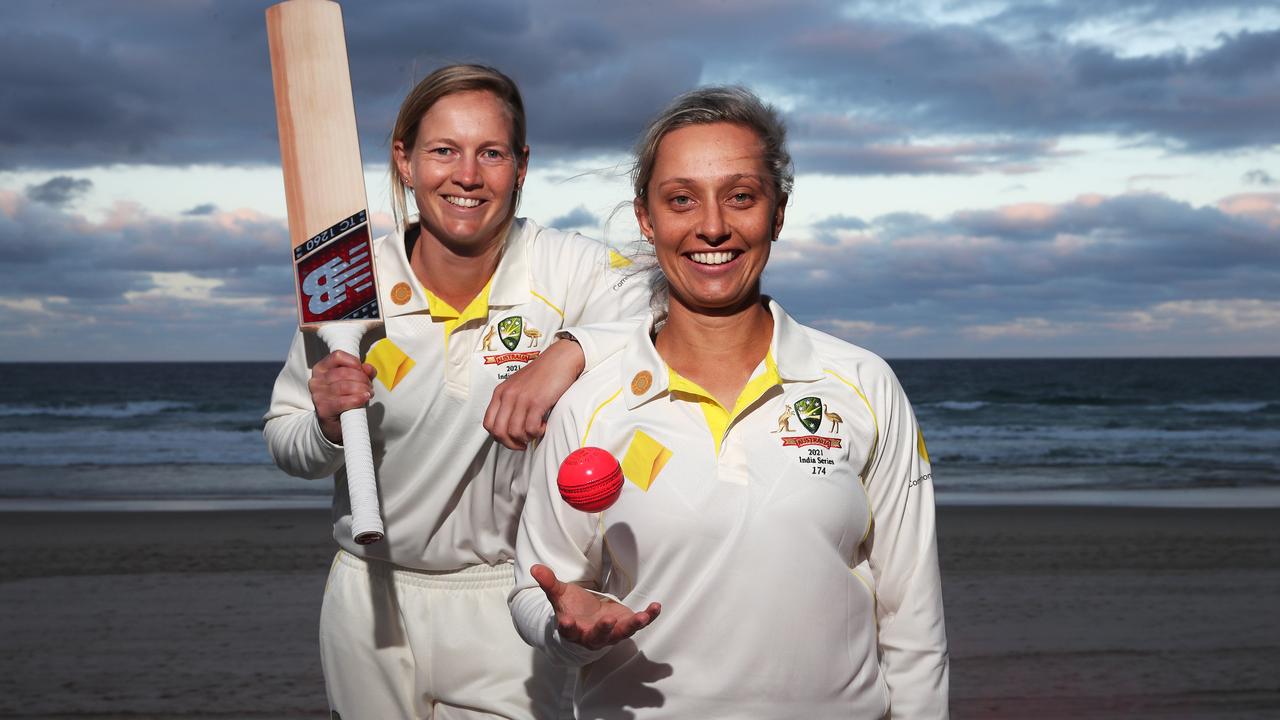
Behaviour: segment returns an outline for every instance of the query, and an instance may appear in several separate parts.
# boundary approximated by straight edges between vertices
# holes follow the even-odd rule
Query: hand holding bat
[[[313,367],[308,386],[322,432],[331,443],[342,444],[342,437],[340,417],[343,412],[364,407],[372,397],[372,381],[376,376],[376,368],[347,353],[339,351],[325,357]]]

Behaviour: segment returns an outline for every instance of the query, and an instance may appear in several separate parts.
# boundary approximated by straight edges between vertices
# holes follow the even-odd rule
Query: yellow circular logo
[[[631,382],[631,389],[634,395],[640,395],[646,392],[652,386],[652,374],[648,371],[641,371],[636,373]]]
[[[398,282],[392,289],[391,294],[391,298],[394,303],[398,305],[406,304],[412,298],[412,292],[408,283],[404,282]]]

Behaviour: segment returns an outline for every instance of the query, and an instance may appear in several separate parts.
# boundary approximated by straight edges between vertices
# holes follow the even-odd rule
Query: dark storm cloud
[[[1181,51],[1127,58],[1101,48],[1058,41],[1017,46],[975,26],[922,27],[903,23],[851,22],[788,37],[786,51],[776,53],[795,74],[811,78],[800,88],[830,103],[869,104],[874,111],[924,133],[1015,133],[1036,137],[1081,133],[1113,133],[1192,151],[1265,146],[1280,142],[1280,126],[1270,120],[1280,114],[1280,79],[1273,52],[1260,49],[1280,43],[1280,31],[1223,35],[1217,48],[1192,58]],[[822,72],[823,67],[842,70]]]
[[[1088,18],[1082,6],[1066,3],[1043,7],[1014,2],[988,20],[965,26],[927,24],[905,8],[847,12],[838,3],[647,3],[630,6],[567,1],[548,5],[484,0],[427,4],[405,1],[347,6],[346,20],[365,160],[376,163],[387,154],[387,135],[402,97],[415,80],[445,61],[491,62],[516,77],[526,96],[535,161],[568,154],[626,149],[648,117],[677,93],[709,80],[739,82],[793,99],[789,120],[797,129],[856,111],[865,127],[852,133],[817,132],[802,155],[819,172],[934,173],[1015,172],[1041,163],[1059,135],[1113,133],[1184,150],[1251,148],[1280,143],[1280,30],[1223,34],[1214,48],[1194,56],[1180,51],[1132,57],[1061,39],[1062,31]],[[9,2],[0,6],[0,168],[63,168],[115,163],[278,163],[262,3],[243,0],[198,3],[82,2]],[[1088,3],[1089,12],[1133,22],[1147,14],[1192,12],[1192,3]],[[1026,20],[1034,10],[1040,31],[996,34]]]
[[[56,6],[26,2],[0,4],[0,169],[131,163],[184,164],[206,162],[235,165],[279,162],[262,2],[229,0],[215,3],[71,2]],[[696,52],[687,49],[651,55],[631,38],[629,47],[618,47],[612,38],[620,32],[587,12],[539,13],[527,5],[486,2],[423,3],[406,1],[346,8],[346,25],[365,162],[377,162],[388,153],[387,137],[404,94],[414,82],[441,63],[463,61],[493,64],[512,74],[522,84],[530,114],[531,137],[548,148],[615,149],[635,133],[653,109],[679,91],[697,83],[701,71]]]
[[[0,268],[0,298],[45,297],[53,296],[91,300],[94,304],[120,302],[126,292],[145,291],[155,286],[150,273],[187,273],[212,279],[254,277],[259,271],[267,271],[263,277],[283,278],[273,292],[288,292],[287,234],[282,221],[255,216],[220,215],[208,218],[172,220],[150,216],[135,206],[119,206],[110,218],[95,224],[77,216],[0,191],[0,252],[7,260]],[[258,279],[255,292],[270,292]]]
[[[1028,31],[1039,35],[1105,21],[1141,26],[1175,19],[1198,18],[1217,13],[1247,16],[1267,7],[1255,0],[1216,0],[1212,4],[1199,0],[1128,0],[1120,3],[1114,0],[1006,0],[998,6],[984,0],[950,0],[947,7],[954,11],[980,11],[987,15],[979,22],[1009,31]],[[886,5],[901,12],[916,8],[913,0],[896,0]],[[876,3],[858,3],[869,11],[874,10]]]
[[[69,176],[59,175],[41,184],[26,186],[26,196],[34,201],[50,205],[59,206],[67,203],[90,190],[93,185],[92,181],[86,178],[74,178]]]
[[[837,217],[815,224],[816,243],[784,235],[774,250],[765,287],[806,318],[910,318],[935,328],[960,320],[995,322],[1038,312],[1057,319],[1078,312],[1130,312],[1163,302],[1247,298],[1272,302],[1280,299],[1280,248],[1275,229],[1280,226],[1280,196],[1258,196],[1267,205],[1255,214],[1232,213],[1216,207],[1196,207],[1159,195],[1125,195],[1082,199],[1058,205],[1028,205],[958,213],[940,221],[903,213],[873,219],[864,226]]]
[[[792,154],[799,169],[806,173],[845,175],[894,175],[898,174],[971,175],[986,172],[1013,174],[1031,172],[1039,168],[1043,161],[1056,155],[1053,142],[1014,141],[1010,142],[974,142],[932,146],[911,144],[858,146],[853,144],[799,142],[794,144]]]

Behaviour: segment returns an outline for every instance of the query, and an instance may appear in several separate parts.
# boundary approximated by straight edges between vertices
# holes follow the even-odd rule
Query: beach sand
[[[1280,595],[1280,511],[1040,507],[944,507],[939,510],[939,535],[952,663],[953,718],[1280,718],[1280,626],[1275,611]],[[0,513],[0,538],[7,550],[0,562],[0,718],[327,718],[315,633],[324,580],[333,552],[327,510],[264,511],[89,513],[49,512]]]

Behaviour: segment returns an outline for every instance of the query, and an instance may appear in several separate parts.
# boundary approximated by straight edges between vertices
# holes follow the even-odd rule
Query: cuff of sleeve
[[[515,588],[509,597],[509,604],[517,631],[528,644],[543,651],[554,664],[570,667],[579,667],[599,659],[609,652],[609,647],[592,650],[564,639],[558,631],[554,610],[542,591],[536,588]]]
[[[326,460],[331,460],[343,453],[343,446],[332,442],[325,436],[320,426],[317,413],[312,412],[310,426],[312,438],[315,447],[326,456]]]
[[[598,348],[591,338],[591,334],[584,332],[575,332],[579,328],[566,328],[556,332],[556,337],[574,341],[579,345],[583,353],[585,362],[583,372],[589,371],[598,365],[603,359]]]

